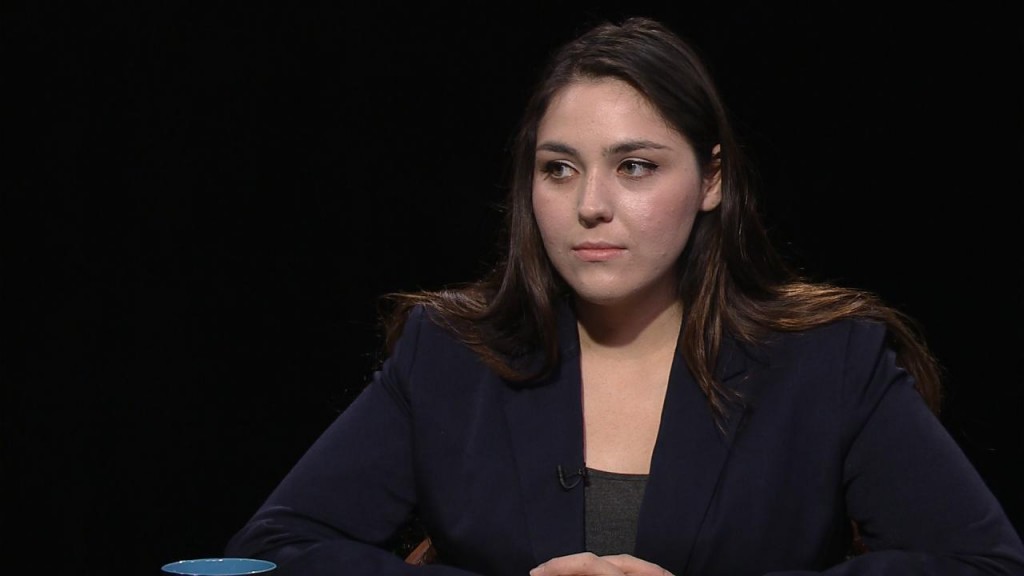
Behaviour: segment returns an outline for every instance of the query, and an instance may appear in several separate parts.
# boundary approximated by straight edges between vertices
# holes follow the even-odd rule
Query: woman
[[[931,574],[1024,574],[1024,547],[997,501],[935,416],[941,404],[940,370],[911,320],[867,293],[803,280],[773,249],[759,218],[747,169],[712,80],[691,48],[658,22],[637,18],[593,28],[555,53],[526,109],[515,143],[504,256],[491,274],[472,284],[436,292],[391,295],[389,356],[371,383],[312,447],[226,548],[229,554],[273,559],[283,574],[397,574],[421,570],[442,574],[578,575]],[[436,546],[438,560],[425,568],[405,563],[387,547],[392,537],[416,516]],[[856,531],[866,550],[850,548]]]

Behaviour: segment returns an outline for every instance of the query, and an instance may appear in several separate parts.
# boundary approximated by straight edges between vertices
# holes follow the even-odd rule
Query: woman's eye
[[[570,177],[572,174],[572,168],[564,162],[552,161],[544,164],[542,171],[545,175],[556,180],[560,180]]]
[[[625,160],[620,166],[619,170],[627,176],[635,178],[646,176],[653,173],[657,170],[657,165],[648,161],[638,160]]]

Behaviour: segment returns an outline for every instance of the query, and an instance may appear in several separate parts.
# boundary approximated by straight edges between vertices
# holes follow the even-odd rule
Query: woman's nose
[[[591,174],[581,181],[577,211],[580,224],[588,228],[593,227],[600,223],[610,221],[613,215],[608,186],[599,175]]]

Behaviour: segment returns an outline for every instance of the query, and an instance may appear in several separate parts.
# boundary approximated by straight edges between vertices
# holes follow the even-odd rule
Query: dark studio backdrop
[[[17,103],[4,108],[3,261],[4,345],[3,460],[8,555],[35,549],[63,567],[89,561],[86,573],[155,574],[166,561],[217,554],[311,442],[364,385],[381,354],[374,297],[386,291],[434,287],[469,279],[483,270],[497,229],[507,140],[542,57],[590,20],[633,13],[660,17],[697,44],[708,59],[762,175],[768,223],[809,274],[876,291],[920,320],[949,373],[945,421],[1021,530],[1024,526],[1021,360],[1021,219],[1024,46],[1014,1],[902,8],[896,3],[645,3],[607,9],[591,3],[429,5],[172,1],[113,4],[40,2],[4,8],[5,93]]]

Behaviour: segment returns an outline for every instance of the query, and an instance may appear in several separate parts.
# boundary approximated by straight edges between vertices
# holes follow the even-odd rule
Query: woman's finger
[[[625,576],[623,572],[612,563],[589,552],[584,552],[553,558],[539,565],[530,571],[530,576]]]
[[[656,564],[641,559],[631,555],[623,554],[621,555],[612,555],[599,557],[600,559],[614,566],[627,576],[673,576],[669,571]]]

